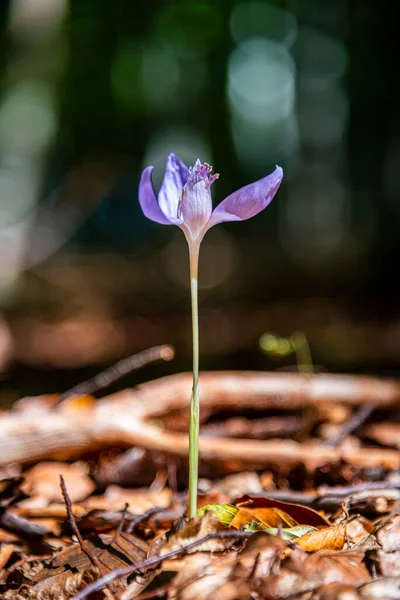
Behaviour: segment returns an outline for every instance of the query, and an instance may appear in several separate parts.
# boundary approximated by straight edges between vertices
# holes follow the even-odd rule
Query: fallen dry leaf
[[[270,575],[272,569],[278,570],[279,564],[287,545],[285,541],[276,536],[272,536],[264,532],[260,531],[252,535],[247,541],[238,558],[237,564],[235,568],[235,575],[239,580],[248,578],[251,573],[254,579],[259,578],[263,579]]]
[[[197,553],[189,556],[184,565],[174,580],[172,589],[169,593],[168,597],[172,600],[209,600],[214,592],[218,590],[218,597],[222,600],[226,600],[220,594],[220,589],[229,579],[236,561],[236,557],[233,552],[223,557],[207,554]]]
[[[204,516],[198,516],[192,519],[188,522],[181,520],[182,527],[177,531],[167,536],[164,534],[155,539],[149,550],[149,556],[162,555],[172,551],[183,547],[212,533],[226,531],[226,527],[210,512],[206,512]],[[213,539],[207,541],[193,549],[194,552],[214,552],[226,550],[238,541],[232,538],[231,540]]]
[[[279,538],[260,532],[250,537],[241,551],[221,555],[197,553],[176,561],[165,561],[162,566],[163,570],[176,570],[178,574],[171,584],[168,597],[181,600],[201,599],[214,600],[234,600],[252,598],[252,592],[256,593],[262,581],[270,575],[272,568],[279,564],[281,552],[287,545]]]
[[[294,519],[295,524],[308,525],[315,527],[325,527],[330,525],[329,521],[316,511],[302,505],[288,502],[284,502],[268,498],[267,496],[261,497],[246,495],[236,500],[236,505],[238,506],[248,502],[246,508],[256,509],[257,508],[274,508],[284,512]]]
[[[363,599],[368,600],[400,600],[400,577],[383,577],[365,584],[359,587],[358,592]]]
[[[14,550],[14,545],[10,544],[11,545],[5,545],[0,551],[0,569],[3,569],[6,565],[12,554]]]
[[[363,433],[369,438],[374,440],[383,445],[389,446],[400,447],[400,423],[388,422],[382,422],[380,423],[372,423],[363,429]]]
[[[378,549],[380,548],[380,546],[376,539],[376,536],[373,534],[367,534],[353,545],[350,550],[355,551],[365,552]]]
[[[357,518],[350,520],[347,524],[346,529],[346,533],[348,541],[352,545],[358,542],[363,539],[374,531],[374,525],[369,520],[361,516]]]
[[[227,495],[231,501],[244,494],[258,494],[263,492],[263,487],[260,479],[255,471],[242,471],[244,472],[229,475],[214,484],[213,489]]]
[[[388,552],[378,549],[376,553],[376,557],[378,562],[381,575],[386,576],[393,576],[400,577],[400,551]]]
[[[360,596],[353,586],[337,582],[333,582],[325,585],[321,586],[314,591],[312,596],[312,600],[360,600]]]
[[[295,572],[289,569],[283,568],[279,572],[271,575],[263,581],[260,587],[260,593],[262,598],[274,599],[299,598],[312,598],[312,595],[302,596],[302,594],[315,590],[319,584],[318,580]]]
[[[254,522],[258,523],[262,528],[271,528],[282,527],[284,528],[293,527],[297,524],[295,520],[291,518],[288,514],[281,510],[276,508],[250,508],[239,506],[239,509],[231,522],[231,527],[239,529]]]
[[[45,518],[65,519],[67,515],[65,504],[57,503],[52,503],[45,507],[26,505],[25,501],[22,501],[18,506],[12,509],[12,511],[21,516],[33,518]],[[81,517],[87,514],[88,510],[81,504],[73,504],[71,508],[75,517]]]
[[[141,514],[154,507],[166,508],[170,506],[172,498],[172,492],[168,487],[160,491],[154,491],[147,488],[140,488],[134,489],[124,488],[114,485],[109,485],[102,497],[93,496],[85,502],[85,506],[89,509],[102,509],[106,510],[119,511],[123,510],[125,505],[129,504],[129,511],[136,514]]]
[[[71,501],[76,502],[86,499],[95,489],[95,485],[89,477],[87,464],[81,461],[71,464],[60,462],[42,462],[37,464],[24,474],[25,480],[21,487],[24,492],[32,497],[37,497],[48,502],[63,502],[63,499],[60,487],[60,475],[62,475],[65,481]]]
[[[400,515],[396,515],[395,517],[391,519],[382,527],[376,532],[376,537],[384,552],[392,552],[400,550]]]
[[[89,395],[73,395],[63,400],[60,406],[63,413],[69,415],[73,415],[93,409],[93,408],[96,403],[96,397]]]
[[[340,523],[327,528],[308,532],[307,534],[296,540],[294,542],[298,548],[306,552],[315,552],[321,550],[339,550],[343,549],[346,539],[346,526],[344,523]]]
[[[281,568],[272,572],[270,576],[265,579],[262,588],[262,597],[273,598],[298,598],[336,600],[341,597],[329,593],[330,586],[342,594],[343,600],[348,600],[343,590],[353,590],[350,599],[358,598],[355,587],[369,579],[370,575],[363,562],[364,553],[322,551],[311,555],[297,549],[288,554],[281,564]]]
[[[321,551],[306,557],[302,564],[303,572],[311,576],[317,575],[321,584],[328,584],[332,582],[339,582],[348,585],[358,586],[368,580],[370,575],[363,561],[364,557],[364,552],[344,552]]]

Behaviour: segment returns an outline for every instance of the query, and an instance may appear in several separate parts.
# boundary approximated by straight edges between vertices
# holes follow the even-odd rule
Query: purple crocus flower
[[[278,166],[273,173],[262,179],[240,189],[230,195],[212,211],[211,185],[218,178],[218,174],[212,175],[212,168],[206,163],[202,164],[199,159],[189,170],[177,155],[170,153],[168,157],[163,181],[157,198],[152,185],[151,176],[153,167],[149,166],[143,171],[139,188],[139,201],[144,214],[153,221],[168,225],[177,225],[184,231],[189,247],[192,313],[193,367],[193,383],[190,407],[189,434],[189,501],[188,512],[190,520],[196,515],[198,478],[199,434],[199,348],[198,307],[198,262],[200,242],[207,231],[216,224],[229,221],[240,221],[253,217],[269,205],[279,187],[283,177],[283,170]]]
[[[206,232],[215,225],[222,222],[246,220],[256,215],[269,205],[278,190],[283,177],[283,169],[277,166],[273,173],[232,193],[212,211],[211,185],[220,176],[217,174],[211,175],[212,167],[206,163],[202,164],[198,158],[193,167],[187,168],[180,158],[171,152],[168,157],[163,181],[157,199],[152,183],[151,178],[153,167],[149,166],[143,171],[139,188],[139,202],[146,217],[158,223],[169,225],[173,224],[182,228],[189,244],[200,243]]]

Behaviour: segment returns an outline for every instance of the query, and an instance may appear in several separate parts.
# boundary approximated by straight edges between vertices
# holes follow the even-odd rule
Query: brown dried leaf
[[[16,534],[12,533],[0,528],[0,543],[4,543],[8,544],[16,542],[20,541],[19,540],[18,536]]]
[[[76,502],[81,501],[88,497],[96,487],[88,475],[88,468],[86,464],[81,461],[73,464],[58,462],[42,462],[37,464],[26,473],[24,475],[25,481],[21,488],[24,492],[32,497],[36,497],[49,502],[54,501],[63,502],[60,486],[60,475],[63,476],[69,496],[72,502]]]
[[[272,536],[264,532],[257,532],[250,537],[247,541],[245,547],[239,555],[235,571],[235,576],[239,579],[247,579],[251,574],[254,579],[268,577],[273,569],[277,569],[284,552],[287,546],[286,542],[277,536]]]
[[[253,471],[243,471],[239,473],[228,475],[213,485],[212,489],[228,496],[230,501],[231,501],[244,494],[256,494],[264,492],[259,476]]]
[[[238,529],[255,521],[263,527],[269,528],[284,527],[292,527],[297,525],[296,521],[290,517],[291,516],[279,509],[275,508],[255,508],[244,506],[240,508],[232,520],[230,526]]]
[[[113,536],[102,534],[88,538],[85,542],[91,553],[96,556],[102,566],[109,570],[129,565],[130,564],[143,561],[146,556],[148,548],[146,543],[132,535],[127,533],[121,533],[115,540]],[[78,544],[73,544],[56,554],[51,561],[51,567],[55,568],[60,567],[68,567],[75,568],[79,570],[90,568],[91,563],[87,555],[83,552]]]
[[[400,577],[385,577],[363,584],[358,590],[361,597],[366,600],[400,600]]]
[[[275,598],[279,599],[294,598],[298,599],[303,598],[302,594],[315,590],[319,585],[318,580],[295,572],[289,569],[284,568],[277,574],[273,574],[271,575],[263,581],[260,587],[260,594],[262,598],[275,599]],[[303,596],[308,599],[312,598],[312,594]]]
[[[383,550],[379,549],[376,554],[377,559],[379,564],[380,573],[385,577],[389,576],[393,576],[400,577],[400,551],[388,552],[384,552]]]
[[[355,519],[350,520],[347,524],[346,529],[347,538],[350,544],[354,544],[358,542],[363,539],[374,531],[374,525],[366,518],[361,516]]]
[[[267,496],[261,497],[246,495],[237,500],[236,504],[239,506],[240,504],[249,503],[245,508],[274,508],[286,512],[296,523],[294,524],[309,525],[315,527],[325,527],[330,525],[329,521],[316,511],[310,508],[298,504],[270,499]]]
[[[322,551],[310,556],[296,549],[283,560],[281,568],[278,572],[274,569],[270,576],[265,579],[262,588],[262,597],[275,598],[305,598],[333,600],[341,597],[347,600],[343,590],[342,586],[355,592],[348,598],[358,598],[354,587],[370,579],[370,575],[363,563],[364,553]],[[335,583],[340,585],[337,589],[342,595],[335,596],[327,592],[330,586],[335,587]],[[326,586],[324,591],[321,586]]]
[[[129,511],[136,514],[142,514],[151,508],[158,507],[163,508],[167,508],[171,505],[172,497],[172,492],[168,487],[160,491],[154,491],[147,488],[127,489],[114,485],[110,485],[107,489],[103,496],[98,497],[94,496],[89,498],[85,503],[85,507],[89,509],[100,509],[114,511],[122,511],[127,503],[129,506]]]
[[[298,548],[306,552],[315,552],[319,550],[340,550],[343,548],[346,541],[346,526],[343,522],[331,527],[309,532],[294,542]]]
[[[336,582],[332,582],[334,583],[329,583],[320,587],[314,592],[312,596],[312,600],[360,600],[360,596],[354,587],[349,585]]]
[[[364,552],[340,552],[322,551],[306,557],[303,563],[303,572],[312,576],[318,576],[320,583],[325,584],[333,582],[340,582],[347,585],[357,586],[363,583],[371,577],[363,562],[364,556]]]
[[[173,581],[173,588],[169,593],[169,599],[174,600],[209,600],[213,593],[218,591],[218,599],[225,600],[224,596],[220,594],[220,589],[230,578],[236,559],[235,553],[231,553],[223,557],[207,554],[197,553],[186,558],[184,566]]]
[[[400,550],[400,515],[396,515],[395,517],[391,519],[381,528],[377,531],[376,536],[378,541],[382,548],[384,552],[392,552]]]
[[[67,516],[67,511],[64,503],[54,503],[44,507],[41,506],[39,501],[39,506],[32,506],[32,502],[27,502],[24,499],[20,504],[11,510],[21,516],[30,518],[45,519],[47,518],[52,519],[60,519],[64,520]],[[71,508],[75,517],[79,518],[85,516],[88,511],[80,504],[73,504]]]
[[[36,590],[44,590],[40,598],[69,598],[68,591],[73,586],[78,585],[80,580],[88,582],[87,575],[94,572],[97,579],[99,575],[98,569],[93,570],[91,562],[78,544],[75,543],[56,553],[53,558],[45,557],[41,560],[17,563],[13,572],[7,575],[13,577],[12,581],[21,581],[35,591],[31,598],[36,598]],[[99,569],[103,575],[113,570],[143,561],[147,555],[148,547],[146,543],[132,535],[127,533],[121,533],[115,538],[111,536],[95,536],[85,541],[86,546],[99,562]],[[119,588],[125,585],[126,581],[123,579],[115,584]],[[77,572],[77,579],[72,578],[72,571]],[[3,584],[8,584],[6,579]]]
[[[11,544],[9,545],[5,545],[0,551],[0,569],[3,569],[6,565],[12,554],[14,550],[14,546]]]
[[[400,490],[395,488],[387,488],[383,490],[379,489],[369,489],[354,493],[347,497],[346,501],[348,508],[351,507],[354,511],[368,514],[375,513],[383,514],[389,512],[393,509],[395,502],[400,500]]]
[[[150,548],[149,556],[163,555],[169,552],[186,546],[191,543],[204,537],[211,533],[225,531],[228,529],[210,512],[206,512],[204,516],[192,518],[189,522],[183,522],[183,527],[178,531],[173,533],[167,537],[165,534],[156,538]],[[193,549],[192,552],[215,552],[225,550],[232,546],[237,541],[234,539],[227,540],[219,539],[211,539]]]
[[[92,410],[97,401],[95,397],[90,395],[74,395],[69,397],[62,401],[60,408],[64,414],[68,414],[69,416]]]
[[[95,568],[91,567],[79,573],[73,573],[68,571],[48,577],[31,588],[33,594],[26,596],[30,599],[43,598],[47,600],[67,600],[84,588],[93,581],[98,578],[99,574]]]
[[[364,428],[363,430],[363,434],[383,445],[390,446],[398,448],[400,447],[400,423],[390,422],[382,422],[378,423],[373,423]]]
[[[380,546],[376,539],[376,536],[372,534],[368,534],[362,538],[352,546],[351,550],[354,551],[366,552],[371,550],[375,550],[380,548]]]
[[[262,580],[269,576],[272,568],[279,563],[282,550],[286,547],[285,542],[279,538],[260,532],[255,534],[248,539],[244,548],[241,552],[231,552],[221,557],[210,554],[198,553],[188,556],[176,561],[164,561],[163,570],[178,570],[178,575],[173,581],[169,594],[170,598],[182,600],[196,599],[219,600],[230,600],[247,599],[252,597],[252,592],[256,592]]]

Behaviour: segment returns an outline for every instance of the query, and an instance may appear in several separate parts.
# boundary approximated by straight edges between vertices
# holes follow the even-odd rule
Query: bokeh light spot
[[[322,32],[311,28],[300,28],[297,39],[293,47],[293,50],[300,76],[302,85],[307,85],[313,88],[324,88],[328,82],[337,81],[344,74],[347,64],[347,54],[345,46],[341,41]]]
[[[157,107],[155,108],[166,107],[167,102],[171,103],[179,84],[180,76],[180,70],[178,61],[175,53],[171,47],[158,44],[153,44],[144,48],[142,57],[140,73],[143,89],[148,106]],[[170,105],[166,108],[170,109]]]
[[[294,65],[289,53],[283,46],[275,42],[260,38],[253,38],[242,43],[235,49],[229,61],[228,74],[228,90],[230,102],[235,110],[254,122],[270,122],[290,114],[293,109],[295,94]]]
[[[287,46],[292,45],[296,37],[297,31],[297,21],[294,14],[277,6],[271,4],[256,2],[244,2],[236,6],[233,11],[230,23],[231,33],[236,42],[240,42],[245,39],[257,36],[271,39],[279,42]]]
[[[222,26],[222,21],[220,8],[214,4],[190,2],[186,3],[181,2],[173,4],[164,8],[159,14],[156,23],[156,30],[159,38],[173,45],[181,55],[185,55],[190,54],[201,55],[209,51],[213,45],[217,42]]]

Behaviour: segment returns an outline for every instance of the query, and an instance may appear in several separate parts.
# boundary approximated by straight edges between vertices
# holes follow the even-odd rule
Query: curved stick
[[[162,429],[147,421],[172,410],[188,407],[191,389],[191,374],[182,373],[146,383],[132,390],[127,390],[100,400],[87,410],[77,410],[67,402],[54,410],[43,407],[33,410],[15,411],[0,417],[0,466],[14,462],[25,463],[51,457],[71,458],[91,450],[113,445],[137,445],[186,458],[189,444],[186,435]],[[210,372],[201,374],[202,406],[221,408],[285,409],[336,402],[358,407],[364,402],[372,402],[379,406],[397,406],[400,399],[400,382],[375,378],[334,375],[304,375],[280,373],[246,372]],[[294,464],[301,462],[312,468],[324,463],[343,459],[363,467],[380,466],[390,470],[400,468],[400,454],[396,450],[372,448],[332,448],[320,442],[299,443],[288,440],[258,440],[200,437],[200,454],[203,461],[235,461],[243,468],[277,463]]]

